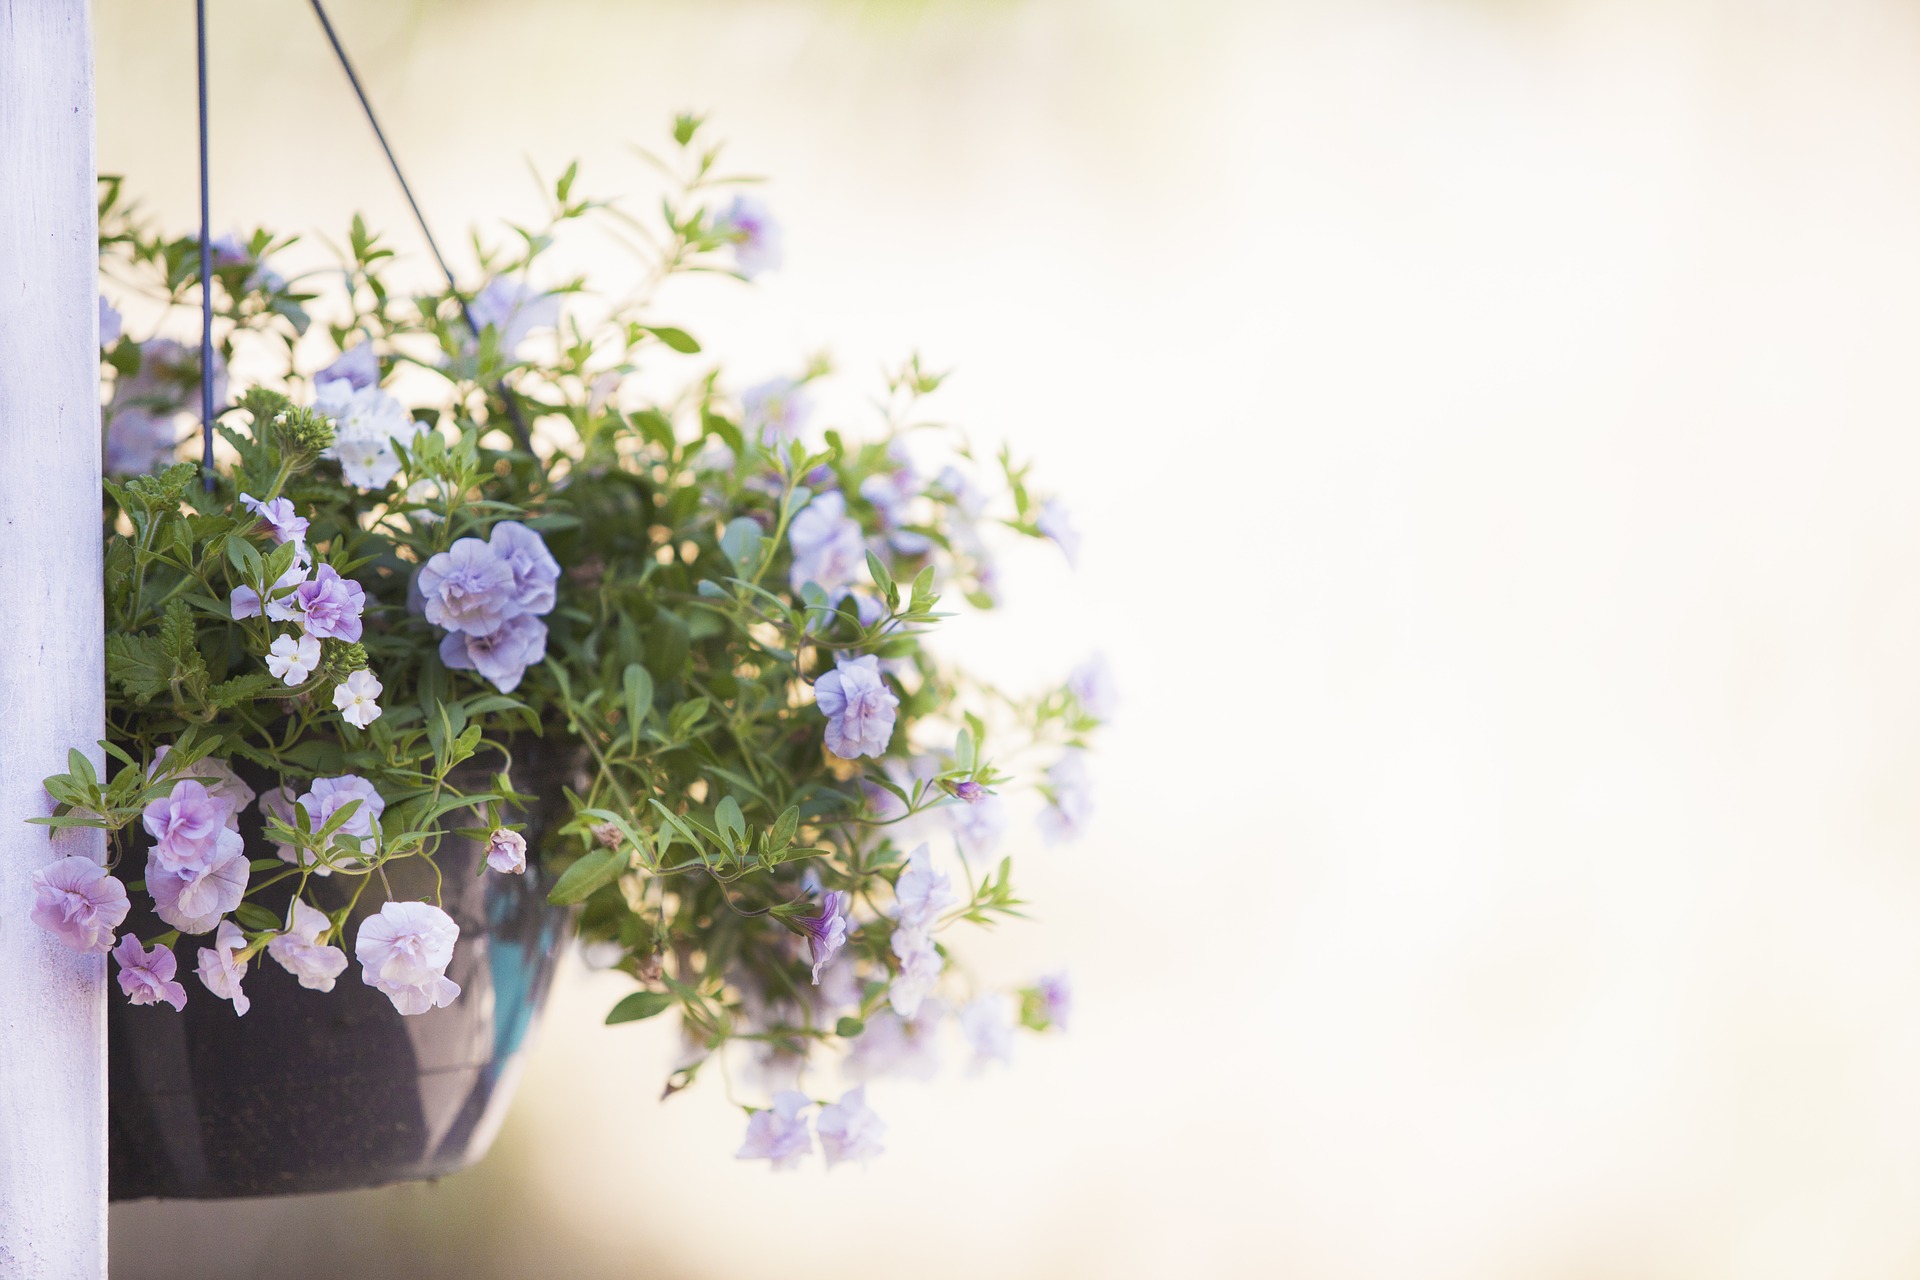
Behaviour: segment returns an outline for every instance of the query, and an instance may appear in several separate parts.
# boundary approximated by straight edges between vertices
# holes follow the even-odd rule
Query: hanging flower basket
[[[747,278],[779,266],[779,236],[763,205],[724,178],[698,119],[681,117],[653,225],[579,189],[572,169],[552,187],[552,218],[483,256],[480,287],[402,285],[387,245],[356,220],[336,269],[288,279],[273,264],[286,242],[266,232],[202,243],[152,233],[109,181],[102,202],[103,275],[161,318],[137,341],[105,304],[107,768],[76,749],[43,824],[106,830],[109,858],[59,857],[37,872],[34,919],[78,950],[112,955],[112,1191],[117,1197],[254,1195],[363,1186],[457,1170],[486,1150],[566,937],[634,983],[607,1023],[677,1015],[683,1046],[665,1092],[732,1070],[749,1103],[740,1157],[790,1169],[818,1150],[829,1164],[877,1155],[885,1129],[864,1090],[887,1075],[926,1076],[944,1038],[963,1040],[976,1066],[1009,1058],[1016,1030],[1063,1027],[1070,1003],[1062,977],[997,990],[971,976],[958,942],[969,929],[1023,914],[999,840],[1024,805],[1050,843],[1074,840],[1089,819],[1085,749],[1113,699],[1098,662],[1053,687],[1020,694],[979,682],[928,642],[950,601],[988,610],[1000,601],[995,557],[1024,538],[1076,551],[1072,526],[1008,451],[985,457],[922,409],[942,380],[913,357],[886,380],[876,409],[815,417],[826,361],[737,390],[691,334],[660,316],[664,283],[693,271]],[[545,274],[551,246],[595,224],[646,260],[638,291],[611,297]],[[167,327],[198,301],[202,267],[210,282],[212,381]],[[211,384],[219,449],[184,462],[192,407]]]

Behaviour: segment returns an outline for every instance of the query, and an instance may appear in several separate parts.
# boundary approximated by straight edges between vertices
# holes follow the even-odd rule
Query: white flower
[[[323,992],[331,991],[339,974],[345,970],[348,962],[345,953],[337,947],[320,943],[319,937],[331,927],[326,914],[299,899],[294,899],[292,928],[272,939],[267,948],[269,955],[299,981],[301,986]]]
[[[334,689],[334,702],[344,719],[364,730],[383,713],[376,700],[383,690],[381,683],[370,671],[363,669],[352,672],[343,683]]]
[[[934,870],[929,846],[923,843],[911,852],[906,869],[899,876],[896,886],[896,918],[904,930],[928,930],[936,921],[940,912],[956,900],[949,876]]]
[[[804,1113],[811,1103],[805,1095],[792,1089],[775,1094],[772,1107],[755,1111],[750,1117],[745,1142],[736,1154],[737,1159],[768,1159],[775,1170],[795,1170],[812,1148],[812,1136]]]
[[[828,1168],[846,1160],[858,1160],[864,1165],[873,1157],[884,1152],[885,1123],[865,1104],[864,1089],[862,1085],[846,1092],[838,1102],[823,1108],[815,1125]]]
[[[199,948],[197,974],[208,990],[218,997],[232,1001],[236,1015],[244,1015],[250,1007],[250,1001],[241,987],[247,966],[245,961],[236,961],[234,953],[245,948],[245,935],[229,920],[221,920],[216,933],[214,948]]]
[[[269,672],[288,686],[298,685],[307,679],[320,663],[322,656],[321,643],[312,636],[285,634],[274,640],[265,662]]]
[[[460,931],[456,923],[441,909],[425,902],[387,902],[377,914],[363,921],[356,939],[355,954],[362,967],[363,982],[387,994],[400,1014],[413,1015],[450,1004],[460,993],[460,986],[444,976]]]
[[[320,382],[316,388],[315,408],[335,421],[335,442],[322,455],[338,461],[347,482],[363,489],[383,489],[400,471],[400,462],[393,443],[410,441],[420,428],[397,399],[373,385],[356,391],[348,379],[338,378]]]
[[[991,994],[975,999],[960,1009],[956,1019],[974,1051],[970,1070],[977,1072],[993,1061],[1010,1063],[1014,1044],[1014,1019],[1008,998],[1001,994]]]
[[[913,1018],[923,1002],[938,984],[943,962],[929,933],[919,929],[899,929],[893,935],[891,945],[900,962],[900,972],[892,979],[888,993],[889,1002],[893,1010],[903,1018]]]

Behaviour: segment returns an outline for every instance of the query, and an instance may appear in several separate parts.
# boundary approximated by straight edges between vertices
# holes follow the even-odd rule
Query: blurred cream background
[[[638,178],[624,141],[657,142],[673,109],[711,108],[742,166],[770,174],[789,268],[753,296],[690,291],[681,316],[757,376],[830,346],[852,376],[918,348],[959,371],[943,408],[984,438],[1009,437],[1074,504],[1089,543],[1078,575],[1038,552],[1016,566],[1010,611],[955,634],[970,659],[1022,683],[1055,678],[1091,646],[1112,656],[1128,702],[1100,760],[1101,816],[1086,844],[1015,859],[1041,922],[980,939],[969,952],[998,978],[1070,964],[1081,996],[1071,1036],[1023,1042],[1015,1071],[875,1087],[893,1149],[872,1169],[779,1176],[731,1160],[742,1122],[712,1085],[657,1106],[671,1028],[596,1026],[620,985],[573,968],[492,1160],[443,1184],[302,1201],[115,1209],[117,1276],[1182,1277],[1416,1278],[1900,1277],[1920,1267],[1920,455],[1920,2],[1761,0],[546,0],[542,3],[336,1],[336,17],[445,240],[472,219],[538,207],[523,155],[550,173],[580,154],[592,190]],[[335,230],[358,208],[417,253],[397,195],[304,6],[291,0],[214,0],[216,222]],[[193,214],[191,8],[184,0],[98,0],[101,163],[184,230]]]

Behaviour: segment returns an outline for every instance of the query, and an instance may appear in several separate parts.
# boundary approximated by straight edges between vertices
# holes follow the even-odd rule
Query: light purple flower
[[[468,306],[468,312],[474,324],[482,329],[493,327],[499,335],[498,349],[508,360],[515,357],[521,345],[535,329],[557,327],[561,314],[561,297],[543,292],[514,277],[497,277],[486,284]]]
[[[386,802],[369,781],[357,775],[348,774],[330,778],[315,778],[308,792],[299,797],[298,804],[307,814],[311,830],[318,831],[352,801],[360,801],[359,806],[336,831],[336,835],[349,835],[369,843],[378,837],[378,819],[383,815]]]
[[[814,687],[816,703],[828,719],[825,737],[827,749],[843,759],[882,755],[892,737],[899,699],[884,685],[875,656],[838,659],[835,670],[820,676]]]
[[[854,1041],[842,1071],[850,1080],[861,1081],[893,1076],[924,1080],[934,1078],[939,1068],[939,1029],[950,1010],[946,1002],[938,998],[923,998],[912,1017],[907,1019],[889,1009],[879,1010],[866,1020],[865,1030]]]
[[[1086,767],[1084,750],[1069,747],[1049,770],[1046,788],[1050,796],[1050,803],[1041,813],[1039,821],[1041,832],[1049,844],[1068,843],[1081,838],[1092,817],[1091,780]]]
[[[805,1111],[812,1105],[807,1096],[792,1089],[775,1094],[772,1107],[754,1111],[749,1120],[745,1141],[736,1154],[737,1159],[767,1159],[774,1170],[795,1170],[812,1149],[812,1137]]]
[[[813,582],[827,592],[831,599],[838,601],[864,571],[866,548],[859,522],[846,515],[844,495],[835,492],[818,495],[792,519],[788,534],[793,554],[790,582],[797,593],[806,582]]]
[[[83,953],[104,954],[112,948],[114,933],[129,912],[130,904],[124,885],[91,858],[73,854],[34,871],[30,876],[36,898],[29,914],[34,923],[58,936],[68,947]]]
[[[941,912],[958,901],[949,876],[934,869],[929,845],[922,843],[909,856],[906,868],[901,872],[895,887],[896,901],[895,918],[903,929],[929,929],[936,923]]]
[[[389,902],[361,924],[354,951],[361,965],[363,982],[385,993],[402,1015],[413,1015],[450,1004],[460,993],[460,986],[444,976],[459,934],[458,925],[442,910],[427,902]]]
[[[897,458],[902,464],[892,470],[871,475],[862,481],[859,492],[875,509],[894,549],[904,556],[919,556],[930,550],[933,544],[925,535],[907,530],[903,526],[912,522],[912,503],[922,494],[923,486],[917,472],[902,458]]]
[[[889,984],[888,996],[892,1010],[903,1018],[913,1018],[923,1002],[938,985],[943,966],[943,961],[928,931],[922,928],[900,928],[892,935],[891,946],[900,963],[899,971]]]
[[[811,413],[812,402],[803,382],[787,377],[777,377],[756,384],[742,392],[742,430],[747,437],[769,445],[798,439]]]
[[[265,617],[275,621],[292,621],[300,618],[300,609],[296,594],[298,588],[306,582],[310,564],[305,554],[297,554],[293,563],[269,590],[269,597],[264,606]],[[234,589],[230,597],[230,614],[236,620],[260,616],[263,611],[259,595],[252,587],[243,585]]]
[[[103,348],[110,346],[119,339],[123,331],[123,319],[119,311],[110,304],[104,296],[100,296],[98,300],[99,334],[99,345]]]
[[[861,1085],[845,1093],[838,1102],[824,1107],[817,1120],[816,1127],[828,1169],[845,1160],[857,1160],[864,1166],[871,1158],[884,1152],[885,1123],[865,1104],[865,1086]]]
[[[168,796],[151,801],[143,811],[143,827],[157,841],[150,856],[164,869],[173,872],[205,870],[220,853],[219,838],[224,835],[239,840],[227,822],[232,816],[231,802],[214,797],[201,783],[186,778],[174,784]]]
[[[953,785],[953,795],[969,805],[977,805],[990,795],[981,784],[971,779],[963,779]]]
[[[237,1016],[245,1016],[251,1003],[242,986],[248,962],[235,959],[235,953],[245,949],[246,941],[242,933],[231,921],[222,920],[216,933],[214,948],[199,948],[197,973],[204,986],[217,997],[231,1001]]]
[[[561,569],[538,532],[517,521],[505,521],[493,526],[487,545],[512,573],[514,602],[521,613],[545,615],[553,609],[556,599],[556,587]]]
[[[1036,987],[1044,1014],[1050,1024],[1064,1030],[1068,1029],[1073,1007],[1073,995],[1071,983],[1067,973],[1042,976],[1038,981]]]
[[[269,525],[277,542],[283,544],[291,541],[303,547],[311,523],[308,519],[297,515],[291,501],[283,496],[264,502],[242,492],[238,497],[239,503]]]
[[[204,757],[180,770],[180,777],[200,782],[215,800],[228,805],[226,821],[228,828],[238,832],[239,812],[255,800],[256,793],[246,782],[240,779],[228,762],[212,757]],[[157,777],[162,771],[164,762],[172,750],[171,745],[161,745],[156,751],[148,777]]]
[[[145,474],[172,460],[183,433],[178,417],[190,405],[197,411],[199,403],[199,351],[169,339],[159,339],[139,345],[140,363],[134,374],[117,376],[112,397],[105,411],[107,425],[104,458],[105,473],[112,476]],[[226,406],[227,386],[225,359],[215,351],[214,396],[216,410]]]
[[[381,716],[382,710],[377,701],[384,687],[370,670],[361,669],[351,672],[333,691],[334,704],[344,720],[358,728],[364,729]]]
[[[733,242],[736,267],[743,276],[751,279],[767,271],[777,270],[784,261],[781,230],[765,203],[750,194],[739,194],[715,219],[715,229]]]
[[[323,992],[331,992],[337,978],[347,967],[347,957],[340,948],[320,942],[320,938],[331,929],[331,921],[327,915],[297,897],[293,903],[292,927],[269,941],[267,951],[271,958],[296,977],[302,987]]]
[[[503,621],[520,613],[514,569],[487,543],[471,536],[456,540],[451,547],[428,560],[417,577],[428,621],[447,630],[481,637],[495,631]]]
[[[146,888],[161,919],[185,933],[201,934],[213,929],[227,913],[237,908],[244,896],[251,871],[240,834],[221,826],[213,854],[205,860],[171,868],[164,864],[159,846],[150,851],[145,870]]]
[[[1008,807],[1001,797],[988,794],[978,801],[964,806],[948,806],[945,811],[960,851],[971,863],[988,860],[997,849],[1009,823]]]
[[[344,351],[330,364],[315,374],[313,378],[316,387],[322,382],[343,381],[354,391],[364,390],[378,385],[380,369],[378,357],[371,340],[363,341]]]
[[[293,594],[306,633],[318,639],[332,638],[351,643],[359,641],[363,632],[361,616],[365,605],[365,591],[356,581],[342,577],[331,565],[321,564],[312,580],[302,584]]]
[[[523,874],[526,869],[527,841],[521,833],[505,828],[496,828],[489,835],[486,859],[489,867],[494,871],[506,874]]]
[[[163,1001],[178,1011],[183,1009],[187,999],[184,987],[176,980],[177,960],[171,948],[157,946],[150,951],[144,949],[136,936],[129,932],[111,952],[119,965],[118,984],[130,1003],[137,1006],[152,1005]]]
[[[955,466],[949,465],[941,470],[934,482],[937,487],[945,492],[964,515],[970,518],[976,518],[984,512],[988,499],[986,491],[967,473]]]
[[[522,613],[508,619],[487,635],[473,635],[451,632],[442,639],[439,651],[443,664],[451,669],[476,671],[503,692],[512,692],[522,680],[526,668],[543,660],[546,654],[547,626],[538,618]]]
[[[1109,720],[1118,706],[1119,696],[1109,664],[1103,653],[1095,653],[1075,667],[1068,677],[1068,688],[1086,715],[1096,720]]]
[[[793,918],[808,940],[812,962],[811,973],[813,985],[818,986],[822,970],[842,948],[847,938],[847,920],[842,911],[847,904],[847,895],[836,889],[823,893],[818,913],[809,917],[797,916]]]
[[[975,1052],[969,1069],[976,1073],[993,1061],[1010,1064],[1013,1052],[1015,1023],[1009,999],[1004,994],[994,993],[977,998],[961,1008],[957,1016],[957,1022]]]
[[[1070,565],[1076,567],[1081,543],[1081,537],[1068,511],[1058,498],[1052,498],[1045,503],[1035,522],[1036,526],[1042,534],[1053,540],[1060,546]]]

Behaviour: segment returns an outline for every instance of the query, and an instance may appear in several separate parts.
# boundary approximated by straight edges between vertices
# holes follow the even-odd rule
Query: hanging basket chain
[[[203,451],[203,484],[209,493],[214,487],[213,450],[214,401],[212,371],[212,320],[208,113],[208,74],[206,0],[196,0],[198,55],[199,152],[201,215],[200,236],[200,277],[202,306],[201,389]],[[422,209],[379,122],[369,98],[321,0],[310,0],[311,6],[381,148],[430,252],[440,269],[468,327],[477,341],[482,333],[433,234]],[[530,434],[516,396],[503,379],[495,387],[508,411],[516,444],[523,450],[531,452]]]

